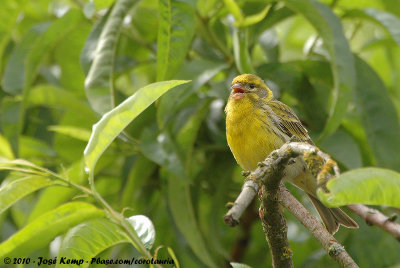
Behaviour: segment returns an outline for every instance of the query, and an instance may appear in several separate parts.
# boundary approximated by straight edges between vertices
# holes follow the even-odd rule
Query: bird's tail
[[[351,218],[339,208],[328,208],[324,205],[315,197],[309,194],[308,195],[311,200],[322,220],[325,226],[329,233],[334,234],[338,229],[340,224],[346,227],[351,228],[358,228],[358,224]]]

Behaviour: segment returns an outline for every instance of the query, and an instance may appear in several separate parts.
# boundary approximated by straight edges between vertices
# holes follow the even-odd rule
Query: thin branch
[[[359,267],[349,255],[344,248],[320,223],[289,191],[282,185],[279,190],[280,196],[280,203],[294,215],[311,233],[323,247],[334,260],[338,262],[341,267],[352,268]]]
[[[317,175],[318,184],[323,187],[332,170],[336,176],[340,171],[328,155],[319,150],[314,146],[304,143],[293,142],[283,145],[280,149],[273,151],[259,167],[248,176],[241,193],[235,202],[233,206],[224,217],[225,222],[229,225],[233,226],[238,223],[241,214],[245,208],[251,201],[260,187],[263,189],[261,196],[262,204],[260,210],[260,215],[273,258],[273,267],[293,267],[292,259],[292,255],[287,238],[287,224],[280,208],[279,203],[288,208],[310,231],[314,235],[331,257],[335,260],[343,267],[358,267],[345,250],[323,226],[287,191],[281,183],[283,177],[283,172],[289,159],[302,155],[307,161],[315,161],[316,158],[311,156],[317,156],[327,164]],[[314,169],[313,163],[311,163],[309,168]],[[251,198],[251,200],[246,200],[246,198]]]
[[[228,226],[232,227],[236,226],[239,222],[239,220],[244,211],[252,201],[257,193],[259,188],[258,186],[254,181],[250,180],[246,180],[242,188],[242,190],[231,209],[228,211],[224,217],[224,221]]]
[[[377,210],[368,207],[360,204],[356,204],[352,205],[348,205],[347,207],[362,218],[363,218],[368,225],[375,225],[386,231],[399,241],[400,241],[400,225],[395,222],[388,217]]]

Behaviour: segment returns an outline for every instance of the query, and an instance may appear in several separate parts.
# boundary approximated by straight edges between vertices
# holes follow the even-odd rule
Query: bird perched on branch
[[[230,95],[225,109],[226,115],[226,132],[228,144],[238,164],[245,170],[253,170],[257,168],[258,162],[262,161],[274,150],[279,148],[285,143],[294,138],[298,141],[306,142],[314,145],[307,131],[293,111],[285,104],[275,99],[272,92],[260,77],[250,74],[243,74],[238,76],[233,80]],[[281,181],[289,181],[306,192],[317,210],[327,230],[333,235],[338,229],[340,224],[350,228],[357,228],[358,224],[339,208],[328,208],[319,201],[316,196],[317,183],[315,177],[310,173],[303,159],[296,158],[294,162],[285,168],[285,176]]]

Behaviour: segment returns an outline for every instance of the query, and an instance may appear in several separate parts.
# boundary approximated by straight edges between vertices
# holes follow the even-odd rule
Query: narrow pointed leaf
[[[94,125],[93,128],[90,140],[85,149],[84,154],[85,162],[86,166],[91,173],[93,173],[96,162],[105,150],[117,136],[121,133],[123,129],[143,111],[163,94],[174,87],[188,82],[189,81],[174,80],[168,81],[154,83],[140,89],[133,95],[127,99],[115,108],[104,115],[99,122]]]
[[[325,193],[319,189],[318,192],[318,196],[326,205],[334,207],[360,203],[370,205],[386,205],[400,208],[400,198],[399,194],[400,190],[400,173],[391,170],[379,168],[362,168],[349,171],[342,174],[337,178],[331,180],[327,183],[327,187],[330,193]]]
[[[37,176],[31,175],[33,176],[27,176],[20,179],[15,180],[5,185],[0,188],[0,214],[4,212],[8,208],[25,196],[33,192],[48,186],[56,184],[56,182],[46,177],[41,176]]]
[[[365,62],[357,56],[356,61],[357,83],[356,92],[357,98],[356,103],[361,113],[362,122],[367,135],[367,140],[370,145],[379,166],[394,169],[400,172],[400,140],[399,136],[400,130],[400,121],[389,93],[383,82],[375,71]]]
[[[236,26],[233,30],[233,35],[232,39],[233,43],[233,48],[236,66],[237,68],[240,73],[254,73],[254,70],[251,63],[250,55],[248,49],[248,30],[245,28],[236,28]]]
[[[21,229],[7,240],[0,244],[0,258],[15,256],[15,257],[26,256],[38,249],[42,248],[52,241],[57,236],[65,232],[72,227],[87,220],[101,217],[105,217],[104,211],[99,209],[91,204],[83,202],[70,202],[72,203],[67,203],[41,216]]]
[[[97,119],[97,115],[90,109],[89,105],[81,100],[73,94],[67,90],[56,87],[47,84],[45,85],[39,85],[31,89],[30,93],[27,99],[27,107],[40,106],[44,106],[52,108],[61,108],[78,113],[83,116],[92,120]]]
[[[174,221],[181,233],[183,234],[194,253],[207,267],[218,267],[214,261],[206,245],[197,223],[191,199],[190,189],[188,180],[184,178],[180,178],[174,174],[167,172],[165,172],[168,182],[168,201]],[[181,193],[178,195],[175,193]]]
[[[400,18],[396,17],[394,14],[373,8],[367,8],[362,10],[356,9],[357,10],[352,10],[345,14],[345,17],[359,17],[367,19],[372,21],[382,26],[387,30],[398,45],[400,45]]]
[[[158,81],[170,79],[175,75],[184,60],[194,33],[195,21],[195,14],[194,7],[186,2],[175,0],[159,0],[159,12],[160,16],[157,43],[157,79]]]
[[[80,140],[88,142],[91,134],[89,130],[72,126],[56,125],[54,126],[49,126],[48,129],[49,131],[53,131],[70,137]]]
[[[121,0],[116,2],[103,28],[94,54],[94,58],[88,74],[85,81],[85,87],[86,95],[92,108],[99,114],[103,114],[114,107],[113,90],[113,82],[114,64],[116,47],[125,16],[135,2],[135,0]]]
[[[108,219],[101,218],[99,219],[95,219],[81,224],[68,231],[63,241],[58,255],[59,258],[64,257],[75,259],[81,259],[88,260],[88,263],[84,262],[81,267],[88,267],[94,258],[103,251],[118,244],[125,243],[132,243],[129,237],[122,228]],[[140,215],[136,215],[128,219],[137,233],[142,243],[150,247],[154,244],[155,232],[153,224],[147,217]],[[63,267],[59,265],[55,267]]]
[[[329,61],[331,66],[334,81],[332,91],[329,118],[326,124],[323,132],[320,138],[323,138],[335,131],[340,124],[346,113],[348,104],[351,98],[353,90],[355,86],[355,78],[354,60],[346,38],[344,34],[340,20],[328,6],[319,2],[312,0],[299,1],[295,0],[282,0],[286,5],[306,18],[315,28],[322,39],[330,57]]]
[[[4,90],[6,92],[13,95],[21,94],[23,90],[25,82],[25,71],[26,66],[25,64],[26,58],[35,42],[44,31],[48,28],[49,24],[48,23],[44,24],[40,24],[34,26],[26,32],[22,39],[19,43],[13,50],[10,56],[6,66],[5,71],[2,82],[2,87]]]
[[[238,5],[235,1],[236,0],[224,0],[224,2],[226,6],[229,11],[234,17],[238,23],[241,23],[243,20],[243,15],[239,6]]]
[[[98,45],[101,33],[102,33],[104,26],[106,22],[107,21],[112,9],[112,7],[107,10],[109,11],[100,19],[100,20],[96,22],[85,42],[85,44],[83,48],[82,49],[80,57],[80,64],[85,74],[86,75],[87,75],[90,69],[90,67],[93,61],[96,56],[96,49]]]

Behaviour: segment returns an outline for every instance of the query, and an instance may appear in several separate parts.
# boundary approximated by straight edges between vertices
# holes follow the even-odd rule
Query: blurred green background
[[[153,222],[156,232],[155,242],[150,252],[164,258],[172,258],[166,247],[170,247],[182,267],[229,267],[229,262],[244,263],[253,267],[271,267],[271,257],[257,213],[258,201],[254,202],[237,228],[229,228],[222,220],[227,202],[234,200],[240,191],[243,180],[239,168],[229,150],[225,137],[224,109],[232,79],[241,72],[252,72],[265,79],[277,98],[292,107],[309,131],[316,144],[338,162],[342,171],[368,166],[378,166],[400,171],[400,2],[396,0],[347,1],[341,0],[305,1],[287,0],[276,1],[158,0],[90,0],[3,0],[0,10],[0,71],[1,81],[0,100],[0,157],[11,160],[21,158],[46,168],[80,185],[88,186],[87,175],[84,171],[83,152],[89,139],[92,127],[104,114],[143,87],[154,82],[175,79],[192,80],[169,91],[138,116],[110,146],[99,160],[94,177],[98,192],[117,211],[122,211],[125,216],[145,214]],[[99,204],[75,188],[63,185],[42,185],[21,195],[22,199],[0,210],[0,240],[5,241],[34,222],[43,223],[40,230],[50,230],[39,241],[24,240],[12,252],[20,257],[57,256],[60,247],[68,247],[68,242],[62,242],[74,226],[92,221],[92,216],[76,205],[77,219],[52,230],[53,222],[45,223],[42,217],[62,206],[77,202]],[[376,227],[368,227],[358,216],[352,215],[361,227],[357,230],[341,229],[335,236],[345,247],[360,267],[400,267],[400,245],[393,237]],[[295,267],[337,267],[335,263],[301,224],[287,213],[290,241]],[[104,246],[98,256],[105,258],[130,258],[139,254],[130,243],[105,244],[100,234],[96,239]],[[3,186],[13,181],[23,179],[25,174],[15,171],[0,170],[0,180]],[[304,194],[293,187],[287,186],[306,207],[315,212]],[[386,214],[394,213],[394,209],[381,207]]]

